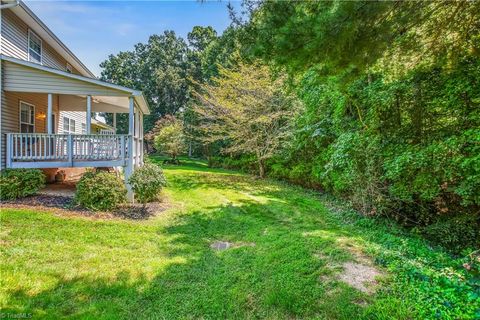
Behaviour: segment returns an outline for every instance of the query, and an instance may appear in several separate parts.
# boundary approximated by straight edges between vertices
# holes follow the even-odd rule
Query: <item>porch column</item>
[[[47,108],[47,132],[48,134],[52,134],[53,132],[52,113],[53,115],[53,94],[49,93],[48,95]]]
[[[87,95],[87,102],[86,119],[86,134],[91,134],[91,114],[92,112],[91,107],[92,97],[89,95]]]
[[[143,114],[141,111],[140,115],[139,124],[140,122],[139,128],[140,132],[139,133],[140,157],[140,165],[143,166],[144,162],[144,140],[143,121]]]
[[[130,185],[128,184],[128,180],[133,172],[133,150],[134,120],[134,99],[132,95],[129,99],[129,120],[128,143],[128,156],[126,160],[126,164],[124,170],[124,175],[126,187],[128,192],[127,195],[128,200],[132,202],[134,201],[134,195]]]
[[[116,113],[113,113],[113,123],[114,133],[117,133],[117,120]]]
[[[139,151],[140,151],[139,144],[139,120],[140,110],[137,109],[135,113],[135,160],[135,167],[138,167],[139,165],[140,156]]]

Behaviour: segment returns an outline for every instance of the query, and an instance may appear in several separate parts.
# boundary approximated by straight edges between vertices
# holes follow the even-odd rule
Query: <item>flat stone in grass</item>
[[[226,250],[227,249],[231,247],[232,245],[231,243],[223,241],[214,241],[214,242],[210,244],[210,247],[215,250],[220,251]]]
[[[210,248],[214,249],[212,250],[221,251],[226,250],[230,248],[237,248],[245,246],[251,246],[251,247],[255,246],[255,243],[249,243],[241,242],[233,243],[225,241],[214,241],[210,244]]]

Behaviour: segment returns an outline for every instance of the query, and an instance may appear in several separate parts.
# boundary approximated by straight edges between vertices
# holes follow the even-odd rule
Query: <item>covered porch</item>
[[[12,114],[10,120],[2,115],[2,141],[5,145],[4,163],[7,168],[58,168],[81,167],[123,167],[127,178],[132,172],[134,168],[143,164],[143,116],[150,113],[145,98],[141,92],[132,89],[50,68],[37,64],[1,55],[4,94],[7,98],[2,106],[2,110],[8,110]],[[92,133],[92,126],[97,121],[91,116],[95,113],[113,113],[113,128],[116,128],[116,114],[128,113],[128,133],[118,135],[115,130],[100,130]],[[82,117],[82,123],[76,123],[77,130],[62,132],[59,119],[60,112],[71,112]],[[34,99],[44,106],[43,108],[36,107],[31,103],[31,109],[23,110],[21,104],[29,105],[28,98]],[[24,121],[32,123],[25,126]],[[81,124],[81,132],[77,131]]]
[[[130,135],[124,134],[62,134],[28,133],[7,133],[7,143],[6,168],[57,168],[80,167],[123,167],[128,165],[128,161],[132,155],[134,166],[142,165],[143,161],[142,142],[140,137],[133,136],[133,142]]]

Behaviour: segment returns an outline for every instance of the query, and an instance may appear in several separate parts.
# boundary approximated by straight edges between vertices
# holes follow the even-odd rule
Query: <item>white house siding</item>
[[[35,132],[39,133],[43,133],[47,132],[46,116],[47,112],[47,94],[33,93],[19,93],[2,91],[2,111],[1,118],[2,122],[1,131],[2,144],[1,151],[1,168],[5,168],[6,154],[6,133],[16,132],[20,132],[19,119],[19,106],[21,101],[34,105],[35,109]],[[54,94],[53,105],[53,111],[56,116],[55,130],[59,128],[59,118],[58,96]],[[40,117],[40,115],[44,116],[46,117]]]
[[[1,94],[1,127],[0,168],[4,168],[6,159],[6,133],[20,131],[19,124],[19,100],[35,105],[35,132],[46,132],[46,120],[37,117],[40,113],[47,114],[47,94],[43,93],[19,93],[2,91]],[[23,60],[28,60],[28,35],[29,27],[9,9],[1,11],[1,39],[0,54]],[[65,71],[66,67],[67,61],[62,57],[49,45],[42,38],[42,63],[43,65]],[[60,126],[60,121],[63,121],[63,115],[74,119],[78,124],[77,132],[81,134],[81,122],[86,123],[86,115],[79,112],[65,112],[60,113],[58,109],[58,96],[54,96],[54,112],[56,116],[56,121],[55,128],[57,133],[63,132],[63,122]],[[2,90],[6,89],[9,79],[6,79],[5,72],[5,62],[2,62]],[[77,70],[73,68],[71,73],[80,74]],[[40,81],[38,78],[33,81]]]
[[[5,10],[2,10],[2,23],[1,40],[2,44],[0,52],[2,54],[23,60],[28,60],[28,25],[19,18],[9,9]],[[66,67],[67,61],[61,56],[49,45],[42,39],[42,63],[43,65],[65,71]],[[80,74],[76,69],[72,69],[72,73],[76,74]]]
[[[2,54],[14,57],[19,59],[26,60],[28,59],[27,49],[28,29],[27,25],[22,22],[18,17],[9,10],[2,10],[2,25],[1,38],[2,45],[0,50]]]
[[[86,114],[85,112],[75,111],[60,111],[59,115],[58,124],[58,132],[56,133],[61,133],[59,134],[65,133],[63,129],[64,127],[64,117],[66,117],[75,121],[75,134],[82,134],[82,123],[86,125]]]
[[[65,76],[57,74],[44,70],[40,70],[27,66],[15,63],[10,61],[6,61],[3,68],[4,78],[4,90],[19,92],[30,92],[34,89],[36,92],[78,95],[83,95],[86,93],[96,96],[126,96],[127,92],[123,91],[72,78],[66,78]]]

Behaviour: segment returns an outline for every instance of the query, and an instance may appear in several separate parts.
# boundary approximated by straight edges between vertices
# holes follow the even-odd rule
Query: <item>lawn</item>
[[[440,249],[432,248],[420,238],[406,234],[387,222],[361,217],[324,196],[277,182],[260,180],[235,172],[209,168],[201,161],[185,161],[181,166],[166,166],[165,171],[169,184],[163,196],[170,204],[169,209],[147,220],[139,221],[68,216],[46,211],[1,208],[1,251],[0,304],[3,314],[32,314],[35,318],[138,319],[229,319],[250,318],[281,319],[412,319],[416,318],[471,319],[480,316],[479,287],[472,275],[468,275],[462,266],[464,259],[454,259]],[[381,275],[376,278],[376,291],[362,292],[341,280],[347,262],[355,262],[375,268]],[[216,241],[228,242],[232,246],[224,251],[210,247]]]

